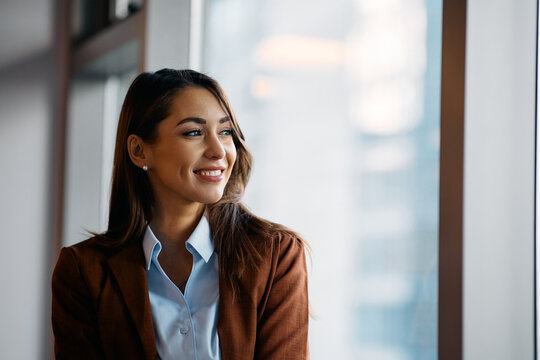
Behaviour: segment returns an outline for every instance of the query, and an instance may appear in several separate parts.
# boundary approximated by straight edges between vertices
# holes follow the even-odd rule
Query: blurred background
[[[87,231],[105,230],[116,126],[120,107],[129,84],[138,73],[167,67],[196,69],[216,78],[228,94],[255,160],[245,202],[257,214],[300,231],[313,248],[310,270],[310,298],[313,315],[310,325],[311,359],[413,360],[437,358],[438,218],[442,0],[190,0],[59,0],[0,1],[0,144],[3,156],[0,184],[0,216],[4,230],[0,340],[0,359],[41,359],[50,357],[50,276],[59,248],[86,239]]]

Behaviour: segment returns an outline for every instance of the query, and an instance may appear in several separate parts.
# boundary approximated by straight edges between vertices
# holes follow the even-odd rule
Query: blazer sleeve
[[[282,359],[300,360],[309,358],[308,341],[309,312],[308,295],[308,287],[306,263],[303,245],[296,237],[284,236],[277,242],[273,257],[275,272],[265,308],[259,323],[255,352],[255,359],[273,360]]]
[[[52,325],[55,338],[55,351],[56,359],[94,359],[105,358],[99,336],[96,313],[93,307],[90,293],[81,273],[79,263],[73,250],[69,248],[62,248],[52,278]]]

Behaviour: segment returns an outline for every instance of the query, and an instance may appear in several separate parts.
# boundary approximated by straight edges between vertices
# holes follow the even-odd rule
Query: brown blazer
[[[144,255],[140,242],[134,242],[119,248],[108,248],[100,245],[94,237],[81,243],[62,249],[52,277],[52,322],[55,339],[56,359],[157,359],[157,353],[147,284]],[[222,360],[275,359],[308,359],[308,307],[306,263],[302,245],[295,238],[279,234],[269,247],[260,269],[249,273],[242,280],[235,300],[230,286],[220,278],[219,289],[220,294],[219,303],[218,330]]]

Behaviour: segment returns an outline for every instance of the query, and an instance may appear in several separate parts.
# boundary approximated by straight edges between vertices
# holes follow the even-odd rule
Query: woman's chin
[[[217,203],[222,198],[223,194],[221,191],[220,193],[212,194],[208,194],[201,199],[198,201],[206,205],[211,205]]]

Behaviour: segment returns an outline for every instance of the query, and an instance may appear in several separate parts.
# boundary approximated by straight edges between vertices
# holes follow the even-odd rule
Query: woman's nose
[[[218,135],[209,135],[207,138],[206,142],[206,146],[205,155],[209,158],[220,159],[224,157],[226,152],[225,153],[225,148],[220,140]]]

